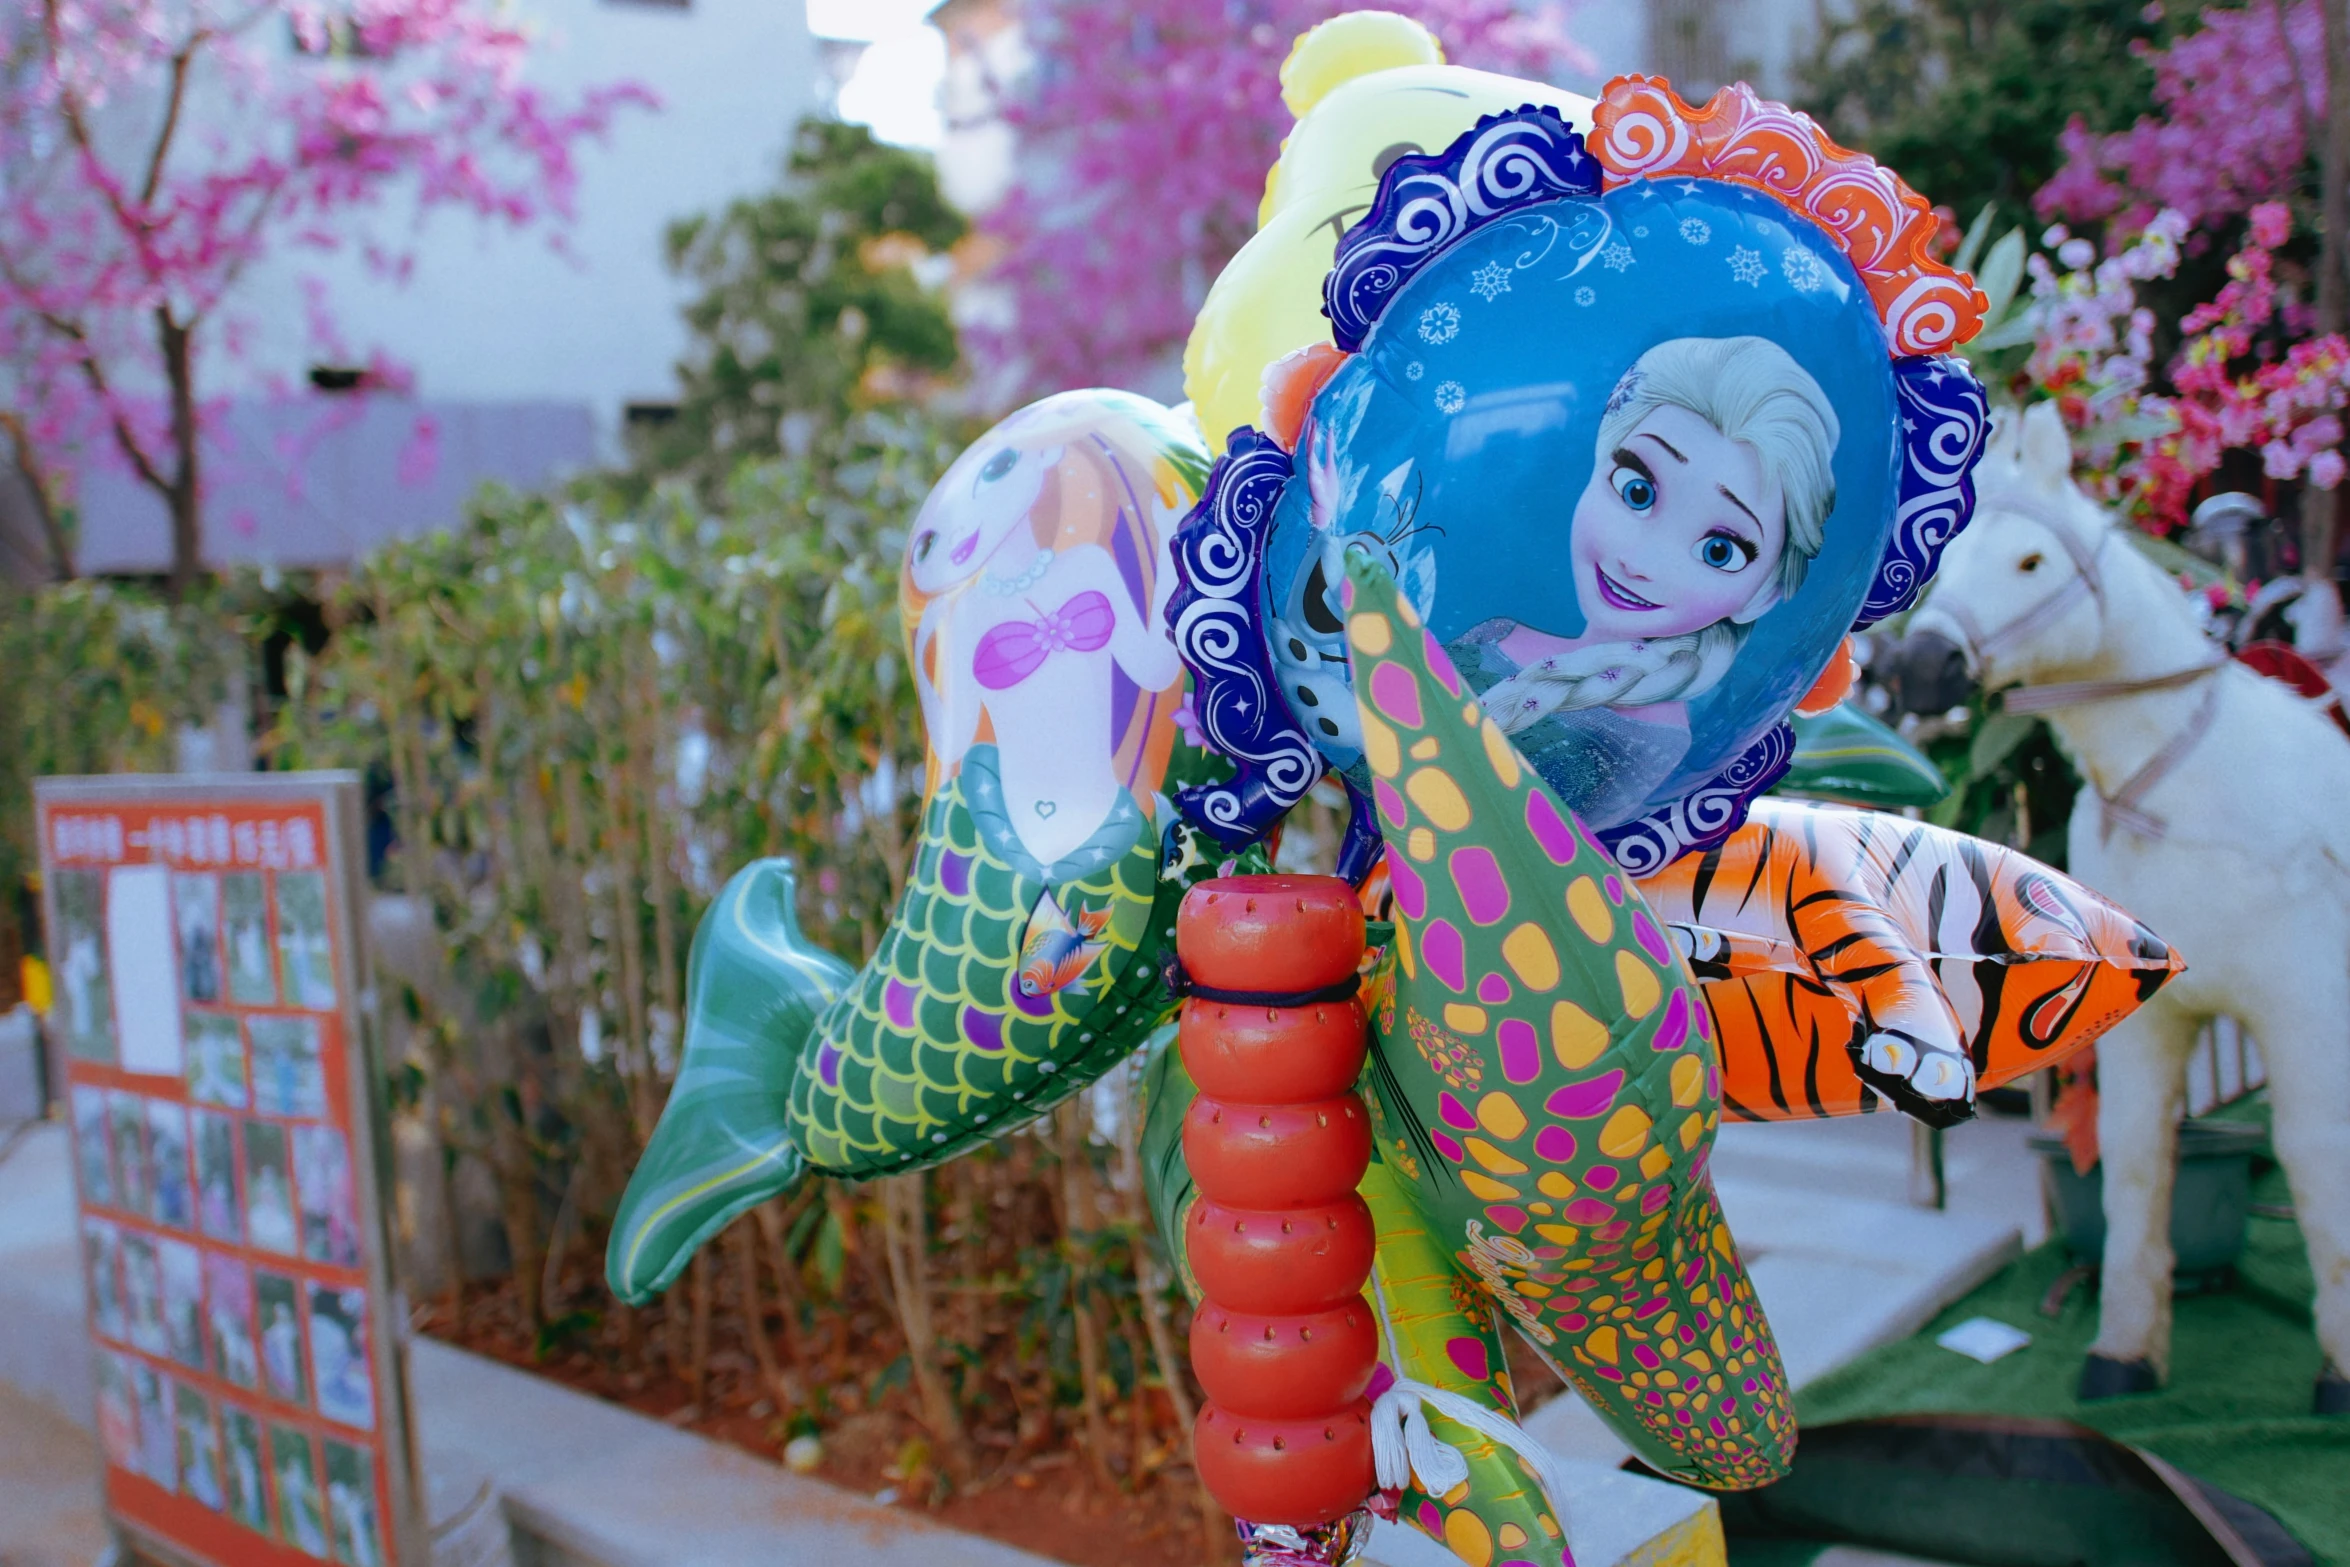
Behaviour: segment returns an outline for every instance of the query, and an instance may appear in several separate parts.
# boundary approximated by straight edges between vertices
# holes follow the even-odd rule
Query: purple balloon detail
[[[1578,1144],[1572,1133],[1565,1128],[1556,1125],[1543,1128],[1536,1136],[1533,1147],[1538,1157],[1552,1164],[1563,1165],[1572,1161]]]
[[[1513,1084],[1522,1084],[1533,1081],[1541,1075],[1542,1065],[1538,1035],[1532,1025],[1523,1018],[1505,1018],[1497,1027],[1497,1040],[1502,1069],[1506,1080]]]
[[[1588,1197],[1576,1198],[1563,1209],[1563,1215],[1569,1222],[1581,1225],[1594,1225],[1608,1220],[1614,1213],[1613,1205],[1601,1199]]]
[[[1421,726],[1423,719],[1417,683],[1409,670],[1399,663],[1383,662],[1373,668],[1369,684],[1373,704],[1384,714],[1398,723],[1415,729]]]
[[[1463,993],[1467,988],[1463,939],[1458,929],[1446,920],[1439,918],[1428,923],[1421,937],[1421,957],[1431,973],[1454,993]]]
[[[1383,1362],[1375,1362],[1373,1372],[1365,1393],[1365,1397],[1375,1402],[1388,1388],[1392,1387],[1397,1379],[1393,1370]]]
[[[1613,1165],[1600,1164],[1592,1167],[1583,1177],[1584,1184],[1595,1191],[1604,1192],[1612,1190],[1618,1182],[1619,1172]]]
[[[839,1069],[842,1058],[837,1048],[829,1043],[820,1046],[818,1062],[820,1076],[828,1087],[838,1087]]]
[[[1481,845],[1473,845],[1454,850],[1449,859],[1450,872],[1469,919],[1479,926],[1494,924],[1507,914],[1511,901],[1509,887],[1491,850]]]
[[[1628,1221],[1616,1220],[1602,1226],[1596,1233],[1599,1240],[1609,1242],[1620,1240],[1630,1229]]]
[[[902,981],[892,977],[885,987],[884,1009],[887,1019],[897,1029],[911,1031],[914,1025],[914,1007],[918,994]]]
[[[1460,697],[1463,690],[1459,677],[1450,658],[1432,631],[1423,629],[1424,660],[1431,673],[1451,696]]]
[[[1425,1533],[1436,1539],[1443,1539],[1443,1517],[1433,1502],[1423,1501],[1419,1510],[1418,1518],[1421,1527]]]
[[[1625,1073],[1619,1068],[1579,1083],[1568,1084],[1555,1091],[1546,1102],[1548,1112],[1563,1119],[1587,1119],[1603,1114],[1611,1108],[1625,1080]]]
[[[1528,1222],[1527,1215],[1519,1208],[1509,1205],[1489,1205],[1483,1210],[1487,1219],[1500,1228],[1515,1236]]]
[[[1636,940],[1652,960],[1661,965],[1670,965],[1671,951],[1666,941],[1645,911],[1636,910],[1632,917],[1632,927]]]
[[[1444,1156],[1454,1164],[1464,1163],[1466,1157],[1465,1150],[1460,1143],[1445,1133],[1429,1128],[1429,1136],[1432,1142]]]
[[[1652,1040],[1652,1049],[1659,1052],[1667,1052],[1679,1049],[1688,1039],[1690,1020],[1690,1007],[1687,990],[1676,988],[1672,994],[1661,1022]]]
[[[1577,854],[1577,838],[1571,823],[1563,819],[1545,788],[1537,787],[1528,791],[1525,809],[1525,817],[1529,831],[1548,858],[1555,864],[1563,866],[1571,862]]]
[[[1455,1366],[1466,1376],[1474,1380],[1483,1381],[1490,1376],[1491,1370],[1485,1345],[1482,1340],[1473,1336],[1461,1335],[1448,1339],[1445,1346],[1447,1354]]]
[[[1014,1008],[1025,1016],[1039,1019],[1050,1018],[1054,1012],[1054,993],[1032,996],[1027,994],[1015,981],[1006,987],[1009,998]]]
[[[1660,1295],[1644,1303],[1634,1311],[1634,1320],[1644,1321],[1659,1314],[1665,1310],[1668,1304],[1667,1298]]]
[[[1639,1207],[1644,1215],[1654,1214],[1665,1206],[1671,1197],[1671,1187],[1660,1183],[1649,1188],[1642,1196]]]
[[[976,1049],[991,1053],[1000,1052],[1004,1047],[1001,1031],[1001,1017],[970,1006],[965,1006],[961,1018],[964,1036]]]
[[[1579,1312],[1570,1312],[1560,1316],[1558,1322],[1559,1329],[1570,1333],[1584,1331],[1589,1325],[1589,1317]]]
[[[1607,897],[1612,904],[1621,905],[1625,899],[1622,883],[1618,877],[1611,875],[1604,878],[1603,887]]]
[[[1662,1360],[1653,1348],[1645,1344],[1635,1344],[1631,1348],[1632,1357],[1645,1369],[1654,1370],[1661,1366]]]
[[[1509,981],[1499,973],[1488,973],[1479,980],[1476,993],[1479,1001],[1487,1005],[1498,1006],[1506,1004],[1511,998],[1513,991]],[[1513,1081],[1523,1081],[1514,1077]]]
[[[1401,795],[1387,779],[1374,778],[1372,791],[1379,815],[1390,827],[1400,830],[1408,824],[1408,813]]]
[[[960,898],[968,896],[970,863],[969,858],[950,850],[941,852],[938,873],[941,887],[951,897]]]
[[[1391,888],[1397,909],[1407,918],[1415,920],[1423,918],[1426,910],[1426,887],[1420,876],[1399,855],[1389,854],[1387,860]],[[1375,781],[1374,790],[1384,788],[1392,796],[1394,790],[1382,781]],[[1386,807],[1383,801],[1381,808],[1384,815]],[[1400,801],[1396,808],[1401,813]]]
[[[1710,1041],[1712,1038],[1709,1013],[1708,1009],[1699,1008],[1695,1018],[1695,1027],[1699,1037]],[[1710,1081],[1709,1076],[1709,1092],[1711,1092]]]
[[[1474,1131],[1478,1124],[1475,1117],[1451,1091],[1440,1091],[1438,1105],[1441,1118],[1448,1125],[1464,1131]]]

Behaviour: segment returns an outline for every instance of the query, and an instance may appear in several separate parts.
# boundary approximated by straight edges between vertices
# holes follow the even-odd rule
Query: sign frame
[[[336,1561],[334,1524],[326,1517],[336,1454],[327,1451],[327,1485],[318,1484],[317,1457],[322,1441],[368,1458],[384,1567],[429,1567],[431,1548],[407,1369],[408,1306],[396,1272],[390,1229],[391,1147],[377,998],[367,947],[363,781],[357,772],[128,775],[42,778],[34,783],[44,926],[52,961],[66,958],[60,872],[98,871],[108,887],[99,924],[106,953],[109,1024],[118,1057],[123,1045],[122,990],[111,970],[116,943],[142,912],[117,908],[115,870],[157,865],[174,879],[211,873],[223,881],[266,870],[270,985],[291,984],[277,874],[318,873],[334,994],[332,1007],[286,1000],[273,988],[271,1006],[333,1024],[341,1058],[341,1093],[333,1089],[333,1052],[319,1050],[320,1126],[344,1133],[357,1257],[355,1266],[319,1260],[300,1233],[308,1210],[296,1218],[292,1255],[245,1258],[254,1248],[244,1236],[255,1157],[248,1137],[231,1172],[238,1238],[223,1245],[198,1217],[186,1223],[191,1246],[120,1205],[92,1205],[74,1090],[94,1097],[105,1088],[110,1128],[129,1092],[126,1077],[158,1109],[230,1121],[194,1093],[185,1061],[184,933],[173,890],[166,903],[175,968],[166,976],[177,1012],[183,1064],[176,1078],[106,1065],[75,1053],[64,1016],[69,1003],[61,987],[51,1016],[52,1078],[75,1140],[76,1239],[88,1288],[92,1227],[129,1234],[112,1214],[125,1213],[158,1236],[148,1248],[201,1254],[210,1299],[212,1258],[254,1280],[287,1283],[316,1302],[323,1290],[344,1310],[351,1292],[335,1284],[355,1278],[365,1297],[363,1325],[372,1427],[326,1411],[314,1357],[318,1326],[311,1317],[311,1355],[295,1344],[296,1377],[309,1404],[290,1404],[274,1391],[259,1394],[221,1376],[217,1352],[206,1344],[196,1397],[220,1413],[213,1440],[229,1429],[229,1397],[257,1407],[275,1400],[297,1409],[301,1425],[269,1425],[267,1498],[277,1493],[281,1434],[296,1435],[328,1548],[316,1554],[286,1538],[283,1507],[264,1503],[264,1535],[235,1520],[226,1507],[170,1491],[105,1454],[103,1491],[106,1516],[122,1542],[139,1556],[175,1567],[304,1567]],[[87,1300],[87,1324],[104,1427],[107,1360],[131,1365],[138,1359],[100,1337],[100,1301]],[[256,1052],[239,1045],[237,1068],[251,1085],[242,1102],[252,1114],[236,1117],[249,1133],[264,1113],[305,1114],[298,1110],[263,1111]],[[182,1401],[190,1391],[186,1362],[149,1354],[160,1369],[146,1374]],[[247,1006],[234,992],[236,963],[224,940],[211,973],[229,975],[212,1006]],[[317,835],[315,862],[303,866],[282,845],[306,818]],[[100,825],[94,848],[84,830],[76,854],[64,854],[59,816]],[[212,827],[192,859],[179,828],[197,819]],[[133,1002],[144,1030],[154,1034],[152,997]],[[251,1012],[238,1011],[228,1025],[250,1037]],[[257,1415],[238,1407],[239,1414],[261,1450]],[[179,1446],[185,1403],[173,1409],[173,1445]],[[191,1191],[201,1190],[201,1160],[191,1145],[184,1156],[198,1158]],[[259,1262],[286,1269],[283,1281],[257,1271]],[[231,917],[225,896],[214,908],[223,927]],[[355,1440],[334,1444],[339,1428],[356,1429]],[[143,836],[126,824],[142,818],[149,824]],[[109,817],[120,826],[119,836],[102,826]],[[267,1333],[255,1338],[267,1358]],[[252,829],[231,831],[229,818]],[[332,1146],[322,1131],[315,1146]],[[280,1084],[294,1080],[281,1066]]]

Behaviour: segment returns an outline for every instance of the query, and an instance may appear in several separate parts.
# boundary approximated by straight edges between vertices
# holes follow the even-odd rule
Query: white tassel
[[[1376,1476],[1382,1489],[1398,1489],[1415,1479],[1421,1491],[1441,1497],[1468,1479],[1468,1462],[1458,1449],[1437,1439],[1426,1420],[1429,1410],[1470,1428],[1516,1454],[1535,1473],[1563,1533],[1568,1533],[1565,1481],[1552,1454],[1526,1434],[1516,1422],[1466,1397],[1402,1378],[1379,1397],[1372,1410],[1372,1435]]]

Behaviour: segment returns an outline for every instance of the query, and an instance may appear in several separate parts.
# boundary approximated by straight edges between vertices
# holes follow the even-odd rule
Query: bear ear
[[[1445,63],[1442,48],[1435,36],[1419,22],[1392,12],[1371,10],[1346,13],[1317,25],[1297,38],[1279,74],[1283,100],[1294,117],[1301,120],[1327,93],[1344,82],[1372,72],[1401,67]]]

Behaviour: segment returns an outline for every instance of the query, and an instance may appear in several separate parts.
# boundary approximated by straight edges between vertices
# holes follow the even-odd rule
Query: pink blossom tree
[[[2110,219],[2133,233],[2162,208],[2179,212],[2194,228],[2206,228],[2247,213],[2254,204],[2301,191],[2310,154],[2323,143],[2326,108],[2325,30],[2318,0],[2254,0],[2242,10],[2210,9],[2198,30],[2183,36],[2156,58],[2156,113],[2113,135],[2095,135],[2076,117],[2061,138],[2066,164],[2035,198],[2041,214],[2075,223]]]
[[[57,511],[71,458],[108,447],[163,503],[171,520],[174,591],[192,583],[202,559],[205,432],[224,404],[206,393],[213,365],[239,351],[235,288],[264,256],[353,250],[395,277],[410,259],[389,218],[452,208],[511,229],[558,228],[572,215],[576,147],[651,95],[631,83],[610,84],[561,103],[526,80],[530,38],[493,0],[0,0],[0,428],[36,498],[62,573],[72,569]],[[331,315],[314,289],[272,305],[300,311],[320,343],[338,343]],[[370,376],[397,383],[398,367],[378,356]]]
[[[1280,96],[1278,73],[1292,39],[1316,23],[1360,5],[1346,0],[1125,0],[1116,6],[1078,0],[1037,0],[1023,14],[1035,60],[1024,89],[1005,114],[1023,143],[1022,177],[979,226],[998,251],[992,274],[1007,285],[1011,319],[969,333],[974,354],[997,365],[1018,367],[1027,393],[1088,384],[1139,384],[1180,348],[1209,283],[1252,232],[1267,173],[1292,122]],[[1537,79],[1586,61],[1548,7],[1523,8],[1506,0],[1379,0],[1429,26],[1455,62]]]

